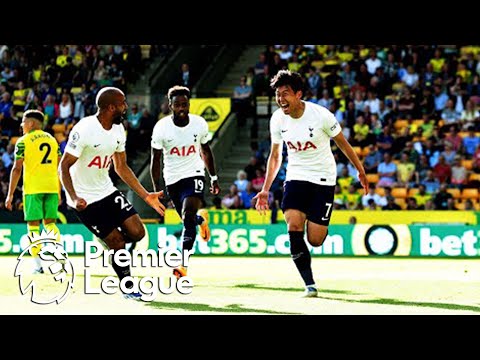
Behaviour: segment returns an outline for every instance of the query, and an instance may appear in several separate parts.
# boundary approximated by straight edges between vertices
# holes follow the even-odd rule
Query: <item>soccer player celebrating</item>
[[[11,173],[8,192],[6,200],[6,208],[11,211],[14,192],[18,184],[23,167],[23,190],[24,216],[30,236],[39,235],[40,223],[43,219],[44,229],[55,234],[57,241],[60,241],[60,233],[56,223],[60,192],[60,185],[57,170],[58,163],[61,155],[58,143],[52,135],[43,131],[44,114],[37,110],[26,110],[23,116],[21,125],[24,135],[18,139],[15,148],[15,161]],[[30,249],[36,264],[34,273],[44,273],[39,256],[40,246],[35,246]]]
[[[109,170],[112,160],[116,172],[125,183],[138,194],[141,198],[161,215],[164,215],[165,206],[159,202],[159,198],[163,197],[163,191],[149,193],[141,184],[127,163],[125,149],[126,138],[125,131],[122,121],[128,107],[124,93],[119,88],[107,87],[99,91],[96,98],[98,112],[94,115],[83,118],[72,128],[59,169],[61,181],[66,191],[67,204],[74,209],[77,215],[87,228],[107,245],[109,249],[118,250],[125,249],[126,243],[135,243],[141,240],[145,235],[145,231],[142,221],[133,206],[122,193],[115,188],[109,176]],[[130,275],[130,265],[120,266],[113,261],[112,266],[120,280]],[[125,298],[137,300],[142,296],[138,293],[124,294]],[[134,284],[127,282],[126,287],[131,288]]]
[[[168,193],[174,204],[176,210],[183,221],[183,250],[192,250],[195,241],[197,232],[197,225],[200,225],[200,236],[205,241],[210,240],[210,230],[208,226],[208,213],[206,209],[199,210],[204,202],[205,172],[205,165],[209,173],[211,181],[210,192],[215,195],[219,194],[220,189],[215,169],[214,158],[208,142],[208,125],[205,119],[200,116],[189,113],[189,106],[190,92],[187,87],[175,86],[168,90],[169,105],[174,114],[159,120],[153,130],[151,145],[152,151],[150,172],[154,189],[158,189],[160,178],[160,160],[163,152],[164,160],[164,168],[163,173]],[[179,266],[172,271],[177,278],[187,275],[187,268]]]
[[[303,83],[300,74],[281,69],[271,81],[271,87],[275,89],[276,101],[280,108],[272,114],[270,125],[270,130],[272,143],[267,165],[266,179],[263,188],[256,196],[256,209],[263,215],[268,208],[268,193],[282,163],[282,144],[286,143],[288,150],[288,161],[282,208],[288,228],[292,258],[306,286],[304,297],[316,297],[318,293],[311,269],[311,256],[304,239],[304,232],[306,228],[308,242],[315,247],[322,246],[328,234],[328,226],[331,218],[336,180],[336,165],[330,146],[331,137],[359,172],[358,176],[366,194],[369,190],[364,168],[356,154],[342,133],[341,128],[333,114],[324,107],[301,100],[303,95]]]

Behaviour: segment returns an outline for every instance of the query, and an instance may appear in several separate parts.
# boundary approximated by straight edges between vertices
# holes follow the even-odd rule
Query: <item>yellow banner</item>
[[[220,127],[230,113],[231,109],[231,98],[191,98],[190,101],[190,112],[197,115],[202,116],[208,122],[209,128],[209,132],[213,135]]]
[[[333,211],[331,225],[349,224],[350,218],[355,217],[358,224],[403,224],[407,225],[427,223],[462,224],[476,225],[478,223],[476,213],[472,211],[338,211]],[[209,210],[210,223],[217,225],[227,225],[231,224],[244,225],[264,225],[271,224],[271,211],[268,211],[266,215],[262,216],[255,210]],[[175,210],[167,209],[165,216],[165,224],[170,225],[174,225],[181,224],[181,220]],[[284,219],[283,212],[279,210],[277,216],[277,223],[283,223]]]

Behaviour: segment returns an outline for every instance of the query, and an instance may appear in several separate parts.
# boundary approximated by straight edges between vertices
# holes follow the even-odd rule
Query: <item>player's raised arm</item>
[[[150,193],[145,189],[127,163],[126,159],[126,155],[125,150],[121,152],[115,152],[113,156],[114,167],[116,172],[122,180],[144,200],[148,204],[153,208],[161,215],[163,216],[165,212],[165,207],[159,200],[159,198],[163,198],[163,191],[158,192]]]
[[[256,199],[256,208],[260,214],[264,215],[265,211],[269,209],[268,200],[269,191],[273,182],[277,175],[279,171],[280,167],[282,163],[282,154],[281,150],[282,144],[278,144],[272,143],[270,154],[267,163],[266,175],[264,184],[261,191],[252,199]]]
[[[201,145],[201,152],[202,158],[208,171],[211,178],[211,183],[210,192],[214,195],[218,195],[221,190],[218,181],[218,177],[216,173],[215,166],[214,156],[208,143]]]
[[[152,183],[154,191],[159,191],[160,187],[161,166],[160,163],[162,156],[162,150],[158,150],[152,147],[151,152],[150,173]]]
[[[340,149],[346,156],[353,165],[354,165],[358,172],[358,177],[364,189],[365,194],[368,194],[368,190],[369,186],[365,171],[363,166],[360,160],[354,150],[350,144],[344,136],[342,132],[341,132],[333,138],[335,142]]]
[[[80,211],[84,210],[87,206],[87,203],[85,199],[78,197],[74,188],[73,183],[70,172],[70,168],[77,162],[78,158],[75,156],[67,152],[65,152],[62,157],[58,168],[59,176],[63,186],[67,192],[74,203],[77,210]]]

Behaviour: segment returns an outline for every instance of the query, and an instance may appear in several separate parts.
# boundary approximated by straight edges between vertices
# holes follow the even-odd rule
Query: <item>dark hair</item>
[[[290,70],[280,70],[272,79],[270,83],[271,88],[275,90],[282,86],[290,86],[295,93],[298,91],[303,91],[304,84],[302,78],[300,74],[295,72],[291,72]]]
[[[175,85],[177,86],[174,86],[168,90],[168,95],[167,95],[170,102],[172,101],[173,97],[178,96],[186,96],[189,100],[190,98],[190,91],[187,87],[181,86]]]
[[[44,119],[44,115],[41,111],[37,110],[28,110],[24,112],[23,117],[24,119],[31,118],[32,118],[42,123],[43,125]]]

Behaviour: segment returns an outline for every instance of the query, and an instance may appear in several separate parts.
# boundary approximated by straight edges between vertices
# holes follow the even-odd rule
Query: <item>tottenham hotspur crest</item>
[[[14,276],[19,276],[19,287],[22,295],[25,295],[31,289],[31,302],[39,304],[50,304],[55,302],[58,304],[64,300],[72,290],[75,276],[73,267],[63,246],[55,240],[55,236],[53,232],[42,231],[40,235],[30,237],[31,243],[19,256],[17,265],[15,269]],[[44,274],[34,275],[28,265],[32,261],[31,252],[31,248],[37,245],[42,246],[38,255],[41,260]]]

